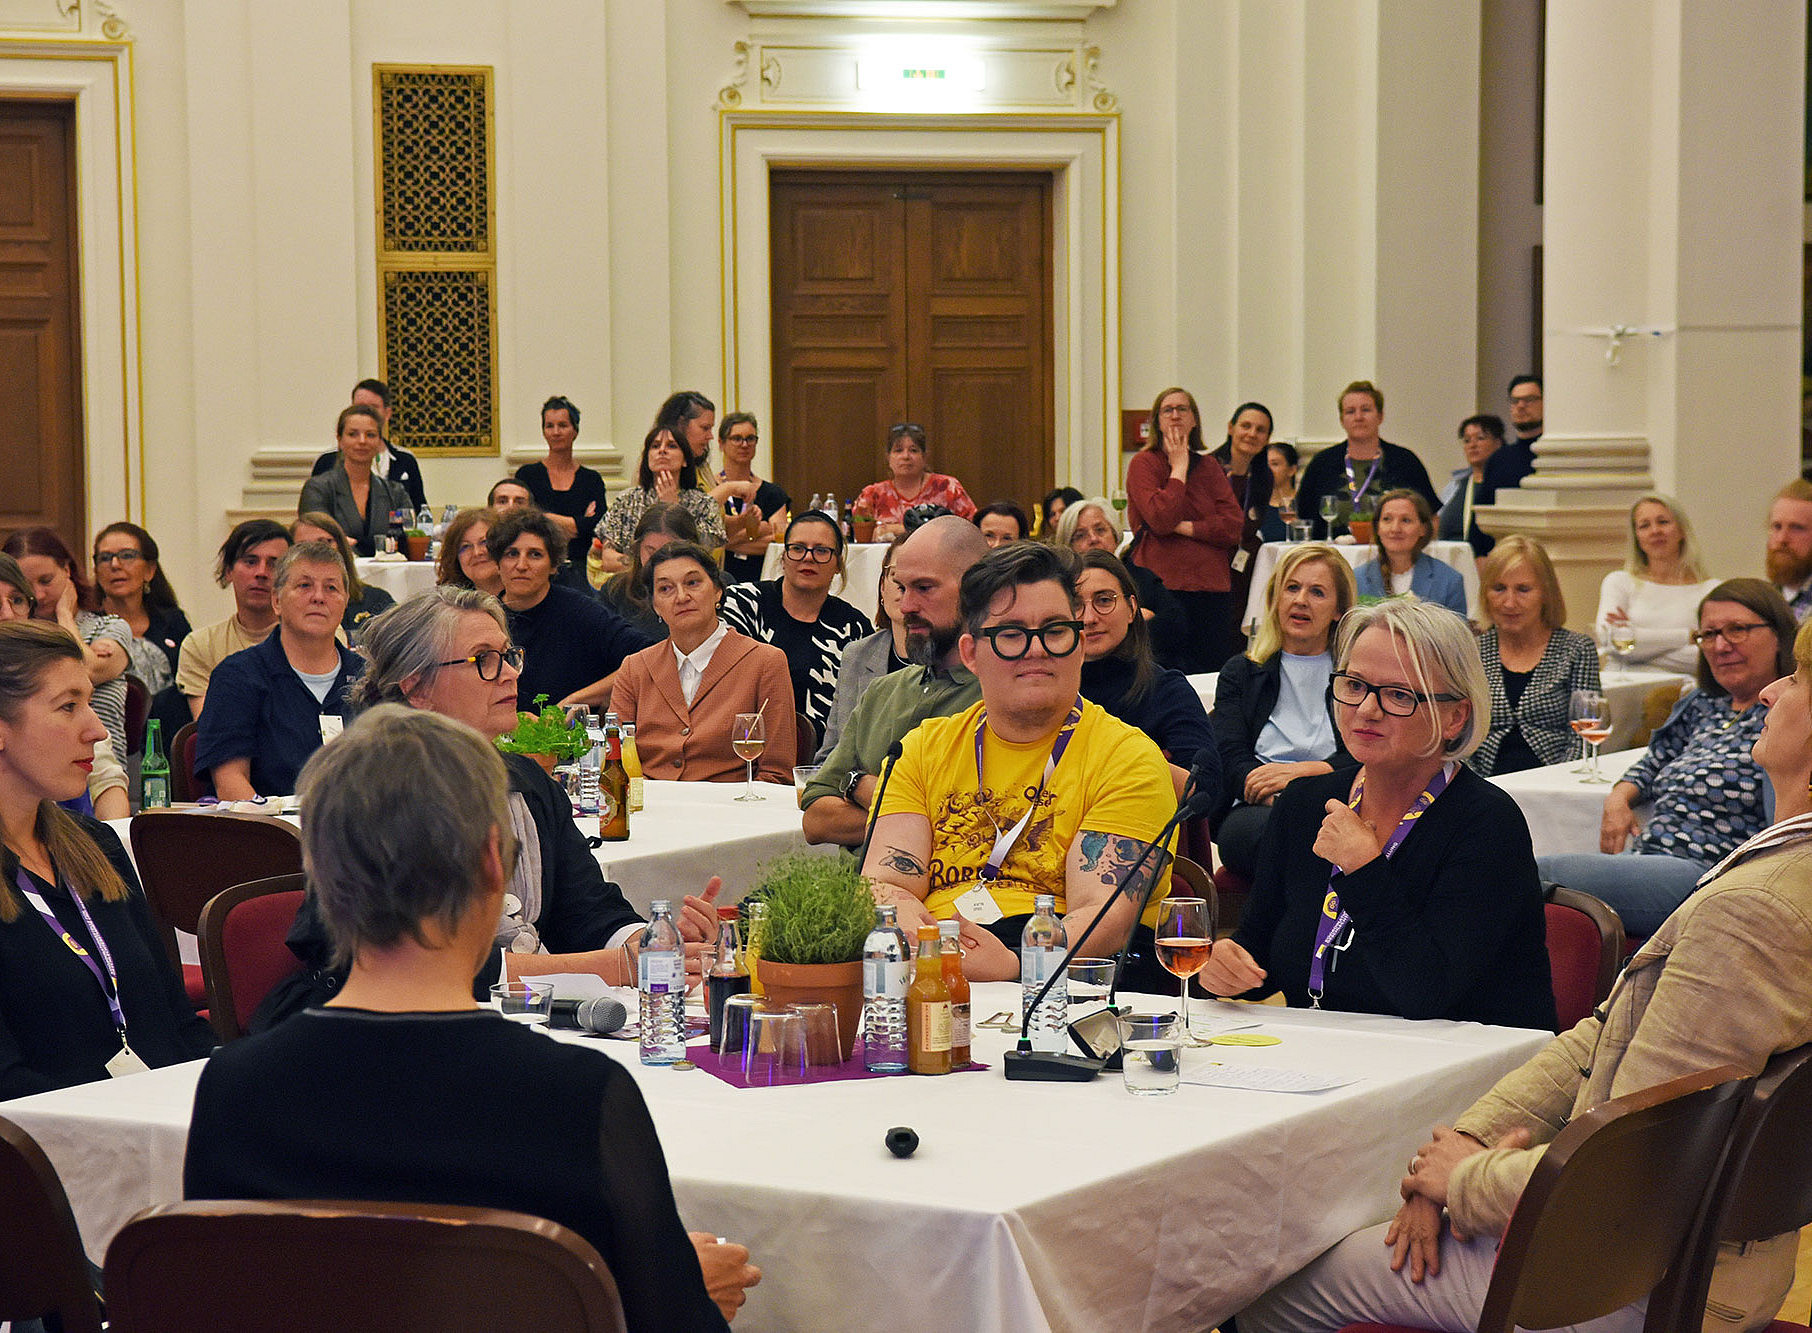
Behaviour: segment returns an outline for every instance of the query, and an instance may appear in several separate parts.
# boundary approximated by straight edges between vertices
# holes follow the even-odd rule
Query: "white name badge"
[[[140,1072],[146,1072],[148,1067],[132,1050],[129,1045],[122,1043],[121,1049],[106,1063],[105,1068],[110,1077],[117,1078]]]
[[[319,719],[321,738],[324,744],[339,737],[343,731],[344,720],[341,716],[335,715],[321,714]]]
[[[1243,573],[1250,561],[1251,555],[1250,551],[1242,547],[1236,550],[1231,559],[1231,567],[1234,573]]]
[[[954,905],[962,915],[978,925],[987,925],[1001,920],[1004,915],[985,886],[978,881],[956,899]]]

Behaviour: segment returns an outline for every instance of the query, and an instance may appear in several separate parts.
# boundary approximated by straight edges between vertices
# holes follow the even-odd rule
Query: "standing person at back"
[[[1388,490],[1407,488],[1420,492],[1432,510],[1440,504],[1421,459],[1411,450],[1382,439],[1380,433],[1384,417],[1384,395],[1373,382],[1361,380],[1349,384],[1336,400],[1345,440],[1316,454],[1302,472],[1295,503],[1299,519],[1312,521],[1314,537],[1326,540],[1333,536],[1320,512],[1323,497],[1334,496],[1341,508],[1336,523],[1344,527],[1353,513],[1367,505],[1373,505]]]
[[[350,397],[350,405],[374,409],[381,423],[384,445],[372,462],[372,473],[403,486],[414,509],[418,511],[426,502],[419,463],[413,454],[390,443],[393,410],[392,395],[386,383],[376,379],[363,379],[355,385]],[[341,464],[339,449],[325,451],[316,459],[310,475],[320,475]]]

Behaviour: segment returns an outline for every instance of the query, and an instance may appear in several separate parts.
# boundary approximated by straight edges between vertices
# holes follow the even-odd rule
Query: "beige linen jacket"
[[[1516,1127],[1528,1129],[1537,1147],[1479,1152],[1458,1164],[1449,1185],[1449,1212],[1456,1230],[1472,1236],[1501,1233],[1547,1142],[1572,1118],[1612,1098],[1686,1074],[1729,1063],[1755,1074],[1772,1055],[1812,1042],[1812,815],[1791,822],[1806,829],[1800,840],[1749,855],[1692,895],[1632,957],[1605,1004],[1499,1083],[1460,1117],[1455,1127],[1489,1144]],[[1705,1329],[1756,1329],[1766,1326],[1786,1296],[1793,1278],[1797,1239],[1792,1234],[1721,1252],[1712,1283]]]

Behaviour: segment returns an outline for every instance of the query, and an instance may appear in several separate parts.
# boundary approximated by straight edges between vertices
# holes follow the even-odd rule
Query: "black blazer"
[[[343,466],[309,478],[303,486],[298,503],[298,514],[311,511],[325,512],[338,522],[360,556],[375,556],[377,539],[387,530],[389,512],[408,506],[408,492],[403,486],[372,473],[365,512],[360,514],[353,497],[349,475]]]
[[[390,459],[388,480],[402,485],[410,497],[412,511],[418,511],[426,502],[419,462],[411,452],[386,444]],[[340,464],[340,453],[335,449],[319,455],[311,470],[311,476],[317,476]]]
[[[1224,787],[1222,802],[1211,818],[1217,823],[1240,799],[1249,774],[1263,763],[1256,754],[1256,743],[1277,703],[1281,688],[1281,653],[1275,653],[1263,663],[1254,663],[1243,654],[1230,658],[1220,672],[1216,687],[1215,706],[1210,718],[1220,756]],[[1357,766],[1339,733],[1330,689],[1325,701],[1335,738],[1335,751],[1325,759],[1336,771]]]

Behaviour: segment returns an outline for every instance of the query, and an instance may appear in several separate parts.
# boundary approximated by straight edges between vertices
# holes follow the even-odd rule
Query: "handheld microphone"
[[[903,742],[897,739],[886,753],[870,807],[863,839],[857,850],[855,865],[859,871],[864,864],[874,833],[884,794],[894,768],[902,753]]]
[[[584,1031],[595,1034],[609,1034],[619,1031],[627,1022],[627,1007],[618,1000],[607,997],[597,997],[585,1000],[553,999],[549,1025],[555,1028]]]

